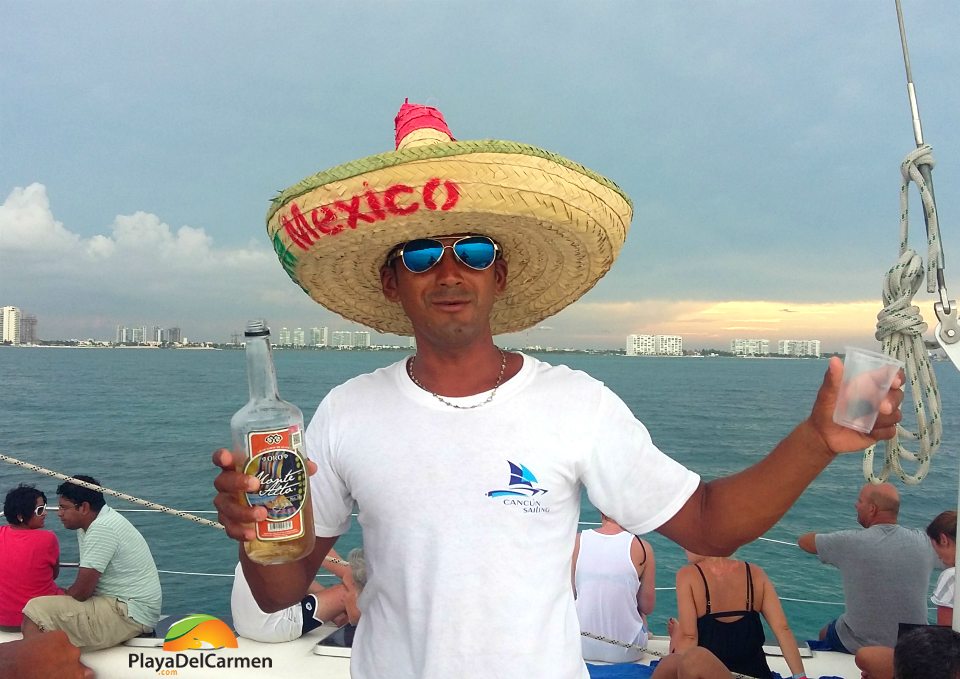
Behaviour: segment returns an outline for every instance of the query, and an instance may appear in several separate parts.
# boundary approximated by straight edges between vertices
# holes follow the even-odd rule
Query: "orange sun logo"
[[[170,627],[165,637],[163,647],[164,651],[211,650],[238,647],[236,637],[228,626],[218,618],[203,614],[193,614],[179,620]]]

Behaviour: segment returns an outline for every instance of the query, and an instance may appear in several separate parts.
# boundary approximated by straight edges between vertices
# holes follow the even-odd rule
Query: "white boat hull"
[[[288,679],[292,676],[319,677],[326,679],[349,679],[349,657],[315,653],[317,642],[335,630],[333,626],[323,626],[299,639],[290,642],[270,644],[251,641],[242,637],[238,639],[239,648],[210,651],[168,652],[157,646],[130,645],[82,654],[82,661],[95,671],[97,679],[133,679],[173,675],[181,679],[223,679],[226,675],[234,679]],[[850,655],[815,651],[803,661],[809,678],[813,679],[823,676],[859,679],[860,673]],[[791,674],[780,656],[767,656],[771,669],[787,677]],[[649,643],[650,650],[665,653],[668,647],[668,638],[653,636]],[[0,632],[0,643],[18,639],[21,635]],[[156,670],[162,666],[177,670],[176,674],[161,674]],[[657,657],[649,656],[639,663],[648,664]],[[220,662],[233,664],[229,670],[216,664]],[[269,666],[265,663],[252,667],[261,659],[269,659]],[[205,654],[212,657],[203,660],[193,659]],[[246,668],[237,667],[237,663],[248,663]]]

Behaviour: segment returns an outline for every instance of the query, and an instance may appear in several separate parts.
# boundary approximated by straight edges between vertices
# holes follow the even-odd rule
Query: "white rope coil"
[[[942,435],[941,402],[936,380],[923,339],[928,326],[921,318],[919,308],[911,303],[924,277],[923,259],[908,246],[909,222],[909,186],[911,181],[917,184],[926,217],[928,253],[926,270],[927,292],[935,292],[937,288],[937,270],[943,268],[943,255],[934,199],[919,169],[921,165],[934,166],[930,145],[922,145],[907,155],[901,166],[902,183],[900,193],[900,244],[898,262],[887,272],[883,292],[884,309],[878,314],[876,338],[881,341],[885,353],[904,362],[906,379],[910,389],[916,418],[917,431],[913,432],[898,424],[896,434],[885,442],[884,464],[878,474],[874,469],[874,445],[864,451],[863,468],[865,480],[872,483],[885,482],[893,472],[907,485],[919,484],[929,471],[930,460],[940,446]],[[902,446],[901,440],[917,441],[919,448],[916,453]],[[907,460],[917,464],[915,473],[906,472],[900,460]]]

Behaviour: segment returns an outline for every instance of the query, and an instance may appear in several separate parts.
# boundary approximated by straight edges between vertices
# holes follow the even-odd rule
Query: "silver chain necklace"
[[[413,370],[416,359],[416,355],[411,356],[407,364],[407,373],[411,380],[421,389],[429,393],[438,400],[449,407],[466,410],[481,407],[491,402],[496,394],[497,390],[503,381],[507,359],[506,354],[503,350],[498,348],[501,356],[501,362],[499,374],[496,382],[489,395],[483,402],[467,406],[459,405],[448,400],[423,386],[415,376]]]

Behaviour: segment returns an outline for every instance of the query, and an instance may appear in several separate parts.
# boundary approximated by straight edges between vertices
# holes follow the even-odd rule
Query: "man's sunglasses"
[[[472,269],[479,271],[489,268],[499,256],[500,246],[490,238],[485,236],[470,236],[459,238],[448,246],[435,239],[418,239],[406,242],[394,249],[387,258],[387,266],[399,258],[411,273],[423,273],[434,267],[442,258],[446,249],[451,249],[459,262]]]

